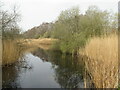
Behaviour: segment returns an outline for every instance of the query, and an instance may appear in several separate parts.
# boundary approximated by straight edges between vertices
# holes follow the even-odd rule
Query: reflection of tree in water
[[[72,58],[72,56],[70,55],[63,55],[59,52],[47,50],[48,51],[41,50],[43,49],[37,49],[39,50],[33,52],[32,51],[33,55],[40,57],[42,59],[44,60],[42,61],[48,61],[52,63],[53,67],[55,70],[55,80],[60,84],[62,88],[76,88],[81,87],[78,85],[82,82],[83,84],[83,71],[84,71],[83,69],[83,65],[82,61],[80,65],[80,63],[78,63],[78,59],[76,58]]]
[[[22,57],[21,57],[19,62],[14,63],[13,65],[9,66],[2,67],[2,88],[20,88],[21,86],[19,84],[19,80],[17,80],[17,77],[19,77],[19,74],[22,73],[26,72],[29,68],[30,71],[28,64],[27,66],[27,62],[24,60],[24,56]],[[22,69],[23,68],[25,69]]]
[[[46,53],[48,52],[42,49],[38,48],[37,50],[31,52],[33,55],[38,57],[44,61],[48,61],[49,59],[49,53]]]
[[[5,88],[16,88],[20,87],[18,83],[17,82],[16,83],[17,79],[19,73],[17,72],[19,72],[15,65],[14,65],[7,67],[3,67],[2,70],[2,87]]]
[[[60,63],[56,69],[55,68],[56,74],[56,81],[60,84],[62,88],[78,88],[81,81],[82,83],[83,81],[83,75],[82,77],[83,70],[83,66],[80,65],[77,61],[77,59],[73,58],[70,56],[65,56],[64,58],[60,58],[59,63]]]
[[[56,71],[56,78],[55,78],[57,82],[61,85],[61,88],[78,88],[79,87],[79,83],[82,82],[83,82],[82,79],[82,74],[81,76],[80,72],[71,72],[73,71],[69,72],[69,70],[65,69],[67,70],[59,68],[58,68],[54,71]]]

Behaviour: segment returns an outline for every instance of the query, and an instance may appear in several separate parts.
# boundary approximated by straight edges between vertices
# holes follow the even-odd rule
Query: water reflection
[[[16,82],[13,81],[16,81],[16,78],[18,75],[17,71],[18,72],[15,67],[12,66],[10,67],[3,68],[2,73],[2,81],[3,79],[2,83],[2,87],[7,88],[5,87],[14,88],[18,87],[18,83],[17,85]]]
[[[25,68],[25,67],[29,67],[29,64],[28,66],[26,61],[24,61],[24,58],[20,58],[20,62],[18,59],[19,62],[16,62],[15,64],[8,66],[6,66],[2,67],[2,87],[5,88],[20,88],[21,87],[19,81],[18,83],[18,78],[20,73],[23,73],[29,70],[29,68]],[[24,68],[24,71],[20,69]]]
[[[22,61],[20,60],[19,64],[16,64],[12,66],[8,67],[4,67],[3,70],[3,87],[6,88],[10,87],[13,88],[17,87],[17,88],[21,87],[22,88],[79,88],[84,87],[83,74],[84,68],[84,64],[81,62],[82,63],[78,63],[78,61],[77,57],[74,57],[74,58],[70,55],[64,55],[59,52],[55,51],[47,50],[43,50],[39,48],[34,50],[29,51],[29,53],[25,53],[25,54],[23,57]],[[32,83],[31,81],[32,79]]]
[[[43,58],[43,61],[47,61],[51,62],[55,71],[55,78],[56,82],[60,84],[61,88],[74,88],[83,87],[83,77],[82,74],[83,76],[84,67],[83,69],[84,66],[83,62],[79,63],[78,64],[78,60],[77,57],[74,57],[74,58],[70,55],[63,55],[59,52],[51,51],[46,51],[39,49],[37,51],[33,52],[33,55],[35,55],[41,58]],[[57,66],[57,67],[54,66],[58,65]]]

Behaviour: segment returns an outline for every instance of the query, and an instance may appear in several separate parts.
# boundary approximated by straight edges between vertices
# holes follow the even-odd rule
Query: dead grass
[[[23,48],[22,48],[16,43],[22,44],[22,47],[23,45],[26,49],[25,50],[30,47],[31,48],[32,47],[36,48],[39,47],[45,49],[49,49],[51,44],[55,41],[56,41],[56,39],[44,38],[42,39],[25,39],[21,40],[23,39],[19,40],[13,40],[15,41],[8,39],[10,40],[3,40],[1,46],[3,46],[0,50],[2,50],[0,53],[1,56],[2,54],[1,58],[2,56],[2,65],[8,65],[13,63],[17,61],[20,57],[22,52],[24,51]]]
[[[29,47],[39,47],[43,49],[50,49],[50,47],[53,43],[54,41],[55,43],[56,39],[46,38],[41,38],[39,39],[27,39],[21,40],[21,43],[26,46]]]
[[[10,40],[3,40],[2,43],[3,48],[2,49],[2,65],[7,65],[11,64],[15,62],[19,59],[21,51],[21,49],[16,43],[16,41]]]
[[[89,59],[85,60],[85,64],[86,68],[90,75],[94,84],[95,84],[96,88],[117,88],[118,86],[118,39],[117,35],[110,35],[110,36],[102,38],[96,37],[91,39],[89,43],[88,43],[82,53],[81,51],[80,54],[86,55],[88,58]]]
[[[2,64],[2,39],[0,37],[0,67]]]

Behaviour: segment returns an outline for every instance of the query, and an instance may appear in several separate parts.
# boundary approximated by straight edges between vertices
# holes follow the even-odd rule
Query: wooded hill
[[[51,30],[52,28],[53,23],[49,23],[43,22],[45,23],[40,24],[42,25],[36,26],[30,29],[25,32],[24,32],[23,36],[26,38],[36,38],[36,39],[42,36],[47,32]]]

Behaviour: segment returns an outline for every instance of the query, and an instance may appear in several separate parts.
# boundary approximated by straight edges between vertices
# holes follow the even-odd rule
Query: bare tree
[[[21,16],[19,15],[17,6],[14,6],[12,12],[2,10],[1,8],[0,11],[0,17],[1,29],[3,36],[3,38],[7,38],[5,37],[10,38],[16,36],[16,34],[19,34],[20,30],[18,25],[18,21],[21,19],[19,17]]]

